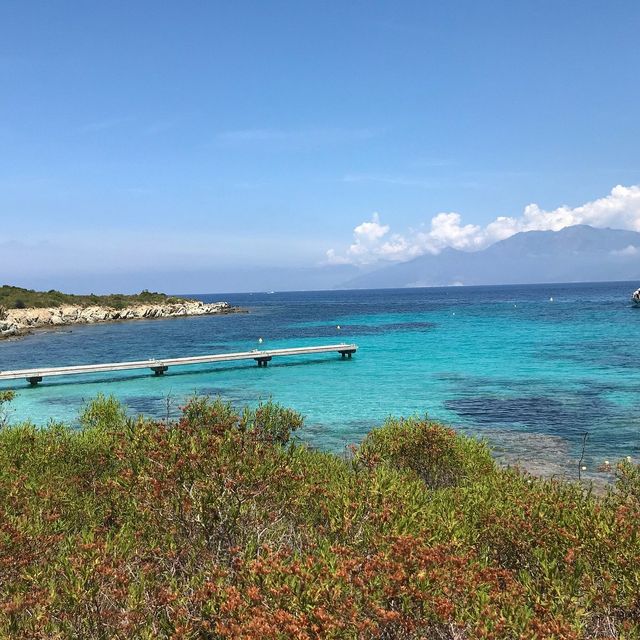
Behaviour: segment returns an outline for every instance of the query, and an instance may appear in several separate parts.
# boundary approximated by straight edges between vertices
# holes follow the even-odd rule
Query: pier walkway
[[[0,381],[9,380],[24,379],[32,385],[36,385],[46,377],[103,373],[108,372],[142,369],[149,369],[156,375],[163,375],[170,366],[181,366],[247,360],[255,360],[259,367],[266,367],[273,357],[308,355],[323,353],[338,353],[343,358],[350,358],[357,350],[357,345],[342,343],[330,345],[266,350],[256,350],[245,352],[228,353],[158,360],[157,359],[125,362],[29,369],[6,371],[0,371]]]

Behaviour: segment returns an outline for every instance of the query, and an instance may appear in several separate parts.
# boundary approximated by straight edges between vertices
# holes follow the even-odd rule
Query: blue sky
[[[473,249],[502,236],[484,231],[499,216],[518,218],[511,231],[534,228],[520,223],[524,208],[533,202],[546,214],[585,206],[618,207],[616,216],[603,219],[591,214],[568,220],[640,229],[640,209],[635,191],[619,200],[611,191],[618,184],[630,189],[640,183],[640,44],[640,5],[637,1],[433,2],[45,2],[2,0],[0,10],[0,280],[24,285],[86,290],[136,287],[225,290],[222,276],[242,264],[244,274],[233,287],[252,289],[252,270],[276,269],[283,289],[292,268],[316,266],[328,261],[369,264],[377,259],[401,259],[448,244]],[[433,217],[456,213],[459,219],[441,218],[434,235]],[[380,251],[385,242],[401,248]]]

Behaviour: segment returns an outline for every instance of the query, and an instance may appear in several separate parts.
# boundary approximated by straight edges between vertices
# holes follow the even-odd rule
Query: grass
[[[495,465],[485,444],[423,419],[393,420],[373,431],[351,455],[339,456],[308,449],[291,438],[303,422],[298,414],[271,403],[240,412],[223,402],[193,397],[176,422],[129,418],[115,399],[101,396],[83,410],[80,430],[53,423],[44,430],[25,424],[0,428],[0,638],[238,638],[559,639],[640,637],[640,470],[629,462],[618,466],[618,481],[605,496],[595,497],[581,485],[541,479]]]
[[[43,292],[5,285],[0,287],[0,309],[42,308],[49,307],[58,307],[62,305],[78,305],[83,307],[97,305],[119,309],[138,304],[158,304],[182,301],[178,298],[171,297],[166,294],[146,291],[132,295],[117,294],[103,295],[81,295],[67,294],[54,290]]]

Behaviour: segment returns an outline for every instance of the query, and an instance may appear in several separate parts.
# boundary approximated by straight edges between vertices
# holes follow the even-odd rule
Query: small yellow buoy
[[[340,325],[338,325],[336,326],[337,330],[340,330],[341,329]]]

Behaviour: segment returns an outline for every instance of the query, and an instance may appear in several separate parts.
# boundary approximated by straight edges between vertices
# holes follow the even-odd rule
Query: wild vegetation
[[[245,638],[437,638],[441,639],[640,638],[640,469],[627,461],[618,467],[618,481],[605,496],[596,497],[579,484],[534,478],[512,469],[497,468],[485,445],[425,419],[390,420],[348,455],[338,456],[308,449],[291,436],[303,422],[298,414],[270,402],[240,413],[221,401],[193,397],[176,421],[129,418],[115,399],[99,397],[82,412],[79,430],[54,423],[44,430],[24,423],[0,429],[0,636],[15,638]]]
[[[171,297],[165,294],[144,290],[138,294],[128,295],[121,294],[99,295],[81,295],[67,294],[54,290],[42,292],[6,285],[2,285],[0,289],[0,321],[7,309],[58,307],[64,305],[78,305],[83,307],[97,305],[119,309],[138,304],[150,304],[180,302],[179,298]]]

